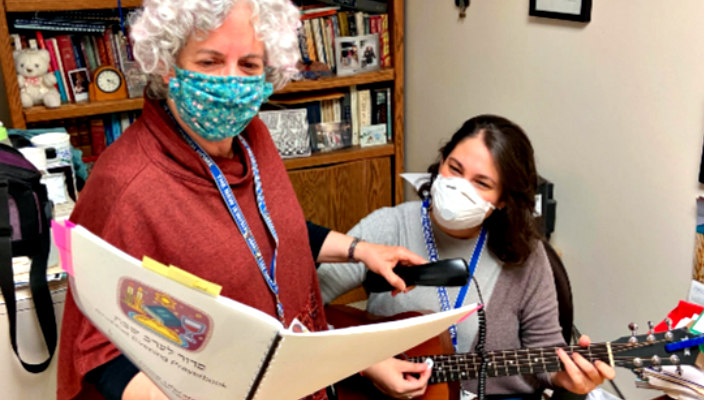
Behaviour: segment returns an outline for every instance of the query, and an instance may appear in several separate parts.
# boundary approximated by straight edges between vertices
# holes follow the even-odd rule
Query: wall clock
[[[112,66],[103,65],[97,68],[96,69],[93,74],[93,78],[90,84],[89,90],[91,101],[115,100],[126,99],[128,96],[125,79],[122,73],[116,68]]]

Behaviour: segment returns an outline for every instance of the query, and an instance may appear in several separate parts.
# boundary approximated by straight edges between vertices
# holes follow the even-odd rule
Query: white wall
[[[528,1],[473,0],[464,21],[459,20],[453,0],[408,0],[406,14],[406,169],[421,172],[436,158],[438,148],[467,118],[482,113],[497,113],[518,122],[530,136],[536,151],[539,173],[556,183],[557,223],[552,242],[561,250],[572,281],[577,326],[597,341],[607,341],[628,334],[627,323],[634,321],[644,328],[647,320],[660,321],[679,299],[686,299],[691,275],[695,225],[695,197],[702,192],[697,179],[703,139],[704,105],[704,2],[699,0],[657,1],[594,1],[591,23],[585,24],[528,17]],[[629,399],[652,398],[654,393],[635,389],[631,372],[619,368],[617,381]]]

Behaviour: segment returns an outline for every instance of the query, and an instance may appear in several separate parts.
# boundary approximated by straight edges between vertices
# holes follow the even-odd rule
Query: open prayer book
[[[307,332],[299,323],[285,328],[279,320],[258,310],[219,295],[218,287],[173,266],[166,266],[146,258],[143,262],[128,255],[81,227],[68,223],[53,225],[57,246],[60,250],[62,265],[69,275],[72,293],[79,308],[122,352],[144,372],[172,399],[298,399],[387,358],[400,353],[440,333],[475,310],[476,304],[449,311],[402,320],[321,332]]]

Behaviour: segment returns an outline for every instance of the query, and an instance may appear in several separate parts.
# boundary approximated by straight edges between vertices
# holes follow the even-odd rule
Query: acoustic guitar
[[[704,335],[694,335],[688,332],[686,327],[662,333],[622,337],[614,341],[602,343],[592,343],[589,347],[571,346],[561,347],[568,353],[577,352],[591,362],[600,360],[616,367],[628,368],[639,374],[651,368],[668,365],[694,365],[699,352],[698,344],[704,344]],[[445,332],[439,336],[429,340],[409,350],[398,357],[413,362],[423,362],[428,358],[433,361],[433,367],[427,390],[421,400],[459,400],[459,381],[476,378],[482,361],[480,355],[475,353],[454,354],[449,333]],[[486,352],[485,357],[487,364],[486,377],[496,377],[561,371],[563,366],[556,353],[557,347],[544,347],[494,351]],[[378,317],[361,310],[342,305],[328,305],[325,310],[329,323],[336,327],[342,327],[407,318],[421,314],[417,312],[408,312],[387,318]],[[357,374],[336,384],[335,389],[339,400],[392,399],[380,392],[369,380]]]

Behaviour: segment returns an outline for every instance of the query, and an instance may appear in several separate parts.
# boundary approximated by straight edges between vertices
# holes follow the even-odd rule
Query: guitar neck
[[[556,353],[557,347],[547,347],[487,352],[485,357],[487,362],[486,371],[486,376],[491,377],[508,376],[546,372],[556,372],[562,370],[562,364]],[[433,370],[429,383],[435,383],[464,380],[477,378],[481,364],[481,357],[475,353],[462,353],[464,354],[434,355],[410,358],[409,361],[422,362],[429,358],[433,360]],[[595,344],[588,347],[570,346],[562,347],[568,354],[575,352],[579,353],[590,362],[600,360],[610,363],[609,356],[611,349],[611,343]]]

